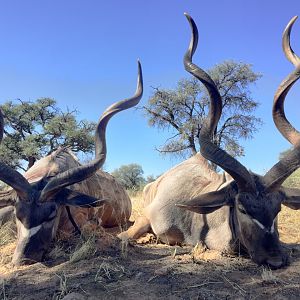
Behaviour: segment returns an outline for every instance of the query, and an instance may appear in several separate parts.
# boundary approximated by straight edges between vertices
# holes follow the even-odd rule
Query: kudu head
[[[7,197],[0,198],[0,208],[11,205],[15,206],[15,210],[17,229],[17,243],[13,258],[13,264],[20,264],[33,263],[41,260],[45,252],[49,247],[50,243],[56,232],[58,220],[58,209],[60,205],[87,207],[104,205],[105,200],[95,198],[68,188],[71,185],[83,181],[91,176],[104,164],[106,156],[106,128],[109,121],[112,116],[121,111],[132,107],[138,104],[143,94],[143,87],[142,72],[140,63],[138,61],[138,79],[136,92],[133,97],[117,102],[106,109],[100,118],[95,131],[95,159],[88,163],[65,171],[51,178],[44,178],[37,182],[29,184],[25,177],[15,170],[0,161],[0,180],[4,182],[15,190],[14,199],[10,196],[13,193],[7,193]],[[1,113],[0,120],[0,133],[2,138],[3,128],[3,117]]]
[[[282,203],[294,209],[300,209],[300,190],[281,187],[284,180],[294,172],[300,165],[300,135],[286,119],[284,111],[284,100],[291,87],[300,78],[300,68],[299,59],[290,47],[289,39],[291,28],[296,18],[293,18],[286,28],[283,35],[283,49],[286,56],[294,65],[295,69],[280,85],[274,97],[273,112],[273,118],[277,128],[287,140],[293,144],[293,149],[267,172],[264,176],[254,174],[246,169],[243,165],[230,155],[212,142],[212,138],[216,128],[222,112],[222,100],[219,92],[214,82],[207,73],[192,62],[192,57],[196,49],[198,40],[198,33],[196,25],[191,17],[186,15],[192,30],[192,37],[189,48],[184,57],[184,63],[185,69],[202,82],[207,89],[210,99],[210,109],[206,121],[203,125],[199,137],[201,153],[206,159],[220,167],[232,176],[234,180],[229,184],[219,190],[204,194],[190,200],[184,205],[177,206],[199,213],[210,213],[226,205],[231,207],[232,229],[234,235],[255,263],[268,265],[272,268],[278,268],[287,264],[287,255],[282,251],[277,230],[276,218],[280,210]]]

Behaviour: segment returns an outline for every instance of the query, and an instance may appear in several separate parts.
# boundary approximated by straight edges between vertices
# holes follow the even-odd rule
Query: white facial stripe
[[[261,229],[265,230],[265,226],[262,224],[257,220],[253,218],[252,219]]]
[[[273,233],[274,233],[275,227],[275,221],[276,217],[273,221],[270,232]]]
[[[29,238],[34,235],[41,229],[42,225],[40,225],[33,227],[29,229],[28,229],[18,220],[17,219],[18,226],[20,237],[21,238]]]
[[[266,227],[257,220],[253,218],[251,218],[253,221],[254,222],[263,230],[270,231],[270,233],[274,233],[275,227],[275,219],[277,218],[274,219],[271,227],[270,230],[267,230]]]

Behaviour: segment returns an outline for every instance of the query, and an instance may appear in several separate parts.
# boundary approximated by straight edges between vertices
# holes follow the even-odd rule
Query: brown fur
[[[105,227],[119,226],[127,223],[131,213],[131,202],[129,197],[124,189],[116,180],[113,176],[101,170],[98,171],[88,179],[68,187],[74,190],[84,193],[99,199],[105,199],[108,203],[100,207],[90,208],[70,207],[73,218],[79,227],[87,226],[87,224],[94,228],[98,225]],[[43,178],[48,178],[54,176],[71,168],[79,166],[78,158],[68,149],[62,148],[36,162],[34,166],[27,171],[24,176],[30,183],[35,182]],[[68,233],[72,232],[74,228],[67,216],[65,208],[63,207],[60,212],[60,217],[58,220],[56,225],[59,231],[59,232]]]
[[[144,210],[143,214],[128,231],[122,233],[118,236],[123,239],[135,239],[140,237],[151,229],[164,240],[171,244],[185,242],[183,243],[196,244],[200,240],[199,231],[200,225],[208,221],[200,219],[207,218],[214,222],[214,219],[222,219],[222,215],[228,207],[222,208],[214,213],[204,216],[180,209],[175,205],[196,197],[204,193],[217,190],[232,180],[229,175],[219,174],[214,171],[206,160],[202,157],[200,153],[197,154],[177,165],[162,175],[144,188],[143,195]],[[224,236],[224,244],[215,245],[214,237],[215,231],[211,231],[206,238],[209,245],[213,248],[223,249],[227,245],[232,238],[232,235]],[[184,224],[191,224],[185,229],[178,229]],[[225,226],[229,228],[229,224],[227,222],[221,229]]]

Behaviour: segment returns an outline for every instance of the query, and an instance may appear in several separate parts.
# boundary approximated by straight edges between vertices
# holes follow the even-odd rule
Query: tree
[[[151,174],[152,175],[148,175],[145,180],[145,184],[147,184],[155,181],[159,176],[160,175],[156,176],[155,176]]]
[[[17,102],[8,101],[0,106],[4,116],[5,124],[4,132],[5,136],[0,146],[0,160],[13,167],[25,170],[33,165],[35,161],[43,156],[48,154],[60,146],[65,146],[70,147],[72,151],[77,152],[81,151],[89,153],[93,151],[94,147],[94,139],[93,134],[95,127],[94,123],[86,121],[76,121],[77,110],[63,112],[57,105],[55,100],[48,98],[39,98],[35,102],[18,100]]]
[[[144,184],[145,180],[143,176],[144,171],[140,165],[135,163],[131,163],[133,164],[124,165],[117,169],[112,172],[112,174],[126,189],[133,190],[137,190],[141,188]]]
[[[188,157],[195,154],[199,151],[199,145],[198,138],[204,119],[207,115],[209,106],[209,98],[203,85],[196,78],[181,79],[174,90],[170,90],[158,88],[154,88],[154,92],[149,100],[147,105],[143,107],[145,114],[148,119],[149,125],[164,130],[169,130],[171,136],[167,140],[164,145],[156,149],[163,154],[176,154],[184,157]],[[233,156],[244,156],[244,149],[239,143],[239,139],[247,139],[252,138],[257,129],[262,123],[261,119],[254,116],[253,113],[259,104],[251,96],[249,88],[250,84],[254,84],[262,75],[253,72],[251,65],[232,61],[226,61],[217,65],[208,71],[219,90],[223,101],[223,109],[222,116],[215,133],[214,139],[214,143],[223,148]]]

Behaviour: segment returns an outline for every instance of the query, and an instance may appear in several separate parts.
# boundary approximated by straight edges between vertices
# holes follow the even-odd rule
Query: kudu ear
[[[203,194],[196,197],[183,203],[176,204],[176,206],[201,214],[206,214],[211,213],[225,205],[232,206],[234,198],[233,191],[231,184],[219,190]]]
[[[103,200],[88,195],[86,194],[71,190],[67,188],[65,188],[59,192],[56,196],[55,198],[55,202],[60,205],[76,206],[85,207],[98,207],[103,205],[108,202],[107,201],[102,199]]]
[[[292,209],[296,210],[300,209],[300,189],[294,188],[283,188],[282,186],[281,191],[282,191],[284,195],[284,199],[282,200],[282,204]]]

